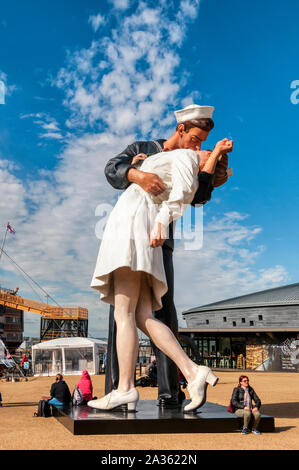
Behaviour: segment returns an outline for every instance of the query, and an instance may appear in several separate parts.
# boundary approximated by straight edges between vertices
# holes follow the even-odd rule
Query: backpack
[[[35,417],[49,417],[52,415],[51,410],[51,408],[48,402],[48,400],[40,400],[38,404],[38,410],[34,414]]]
[[[75,387],[75,388],[72,395],[72,402],[73,406],[78,406],[86,404],[86,403],[83,396],[82,392],[79,387]]]
[[[155,386],[155,381],[153,380],[148,376],[144,376],[140,378],[136,381],[136,386],[147,387],[151,386]]]

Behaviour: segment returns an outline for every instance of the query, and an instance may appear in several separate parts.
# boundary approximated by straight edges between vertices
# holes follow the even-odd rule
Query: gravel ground
[[[163,450],[299,450],[299,373],[277,373],[253,372],[248,374],[250,379],[250,383],[262,400],[261,413],[274,416],[276,431],[272,433],[264,433],[259,436],[251,434],[244,436],[238,433],[217,433],[217,428],[214,434],[164,434],[162,439],[160,434],[140,435],[116,435],[74,436],[54,418],[36,418],[32,415],[38,406],[31,404],[39,401],[42,395],[48,395],[54,377],[40,377],[29,378],[28,382],[0,382],[0,389],[3,399],[3,406],[0,410],[0,450]],[[220,379],[217,386],[208,388],[208,401],[214,402],[227,406],[230,398],[233,387],[237,384],[239,372],[215,372]],[[104,375],[93,376],[94,394],[99,397],[104,394]],[[157,388],[139,388],[141,399],[156,399],[157,393]],[[79,378],[78,376],[65,376],[71,392]],[[26,406],[12,405],[26,402]]]

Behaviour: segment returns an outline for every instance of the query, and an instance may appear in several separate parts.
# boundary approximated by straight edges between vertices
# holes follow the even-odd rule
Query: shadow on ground
[[[288,403],[265,404],[262,404],[261,410],[262,414],[273,416],[276,418],[299,418],[299,402],[290,402]]]
[[[285,432],[291,429],[296,428],[296,426],[286,426],[284,427],[275,427],[275,431],[273,432],[278,433]]]

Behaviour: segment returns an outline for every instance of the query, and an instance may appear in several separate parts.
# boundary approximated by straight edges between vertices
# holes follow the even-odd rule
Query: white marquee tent
[[[32,346],[32,367],[35,375],[41,375],[52,376],[58,373],[65,375],[81,375],[83,370],[87,370],[91,374],[99,374],[100,358],[105,353],[107,344],[105,341],[91,338],[77,337],[65,337],[43,342]]]

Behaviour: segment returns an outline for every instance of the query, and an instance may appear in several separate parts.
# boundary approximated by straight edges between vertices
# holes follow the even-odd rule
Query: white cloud
[[[40,172],[41,180],[24,181],[11,174],[15,169],[6,161],[0,159],[0,184],[4,194],[0,201],[0,226],[4,227],[9,219],[16,232],[16,236],[10,235],[7,239],[5,250],[31,277],[35,279],[63,305],[78,305],[90,308],[90,326],[95,332],[100,327],[95,321],[99,314],[106,315],[107,308],[100,304],[98,296],[89,286],[100,241],[95,236],[95,226],[99,219],[95,215],[95,207],[105,201],[111,203],[115,193],[108,184],[103,173],[103,166],[110,157],[126,146],[126,140],[108,134],[86,134],[81,138],[73,138],[59,157],[59,164],[54,172]],[[1,268],[6,285],[19,285],[23,296],[36,299],[35,293],[31,290],[14,265],[3,255],[1,262]],[[129,139],[134,137],[129,135]]]
[[[109,1],[113,6],[115,9],[120,10],[124,10],[128,8],[130,3],[130,0],[109,0]]]
[[[4,72],[0,70],[0,81],[4,83],[4,89],[5,97],[11,96],[14,92],[21,89],[21,88],[13,84],[8,84],[7,74]]]
[[[64,138],[60,131],[59,126],[57,121],[46,113],[41,112],[39,113],[32,113],[24,114],[20,115],[20,119],[34,118],[33,122],[42,128],[45,132],[39,134],[39,137],[43,139],[50,139],[63,140]]]
[[[46,123],[35,121],[36,123],[40,123],[41,127],[46,130],[56,131],[56,130],[58,131],[59,129],[56,121],[54,119],[54,121],[47,123]]]
[[[187,96],[183,99],[181,103],[181,107],[183,108],[191,104],[199,102],[202,98],[202,95],[197,91],[193,91]]]
[[[180,11],[182,16],[187,17],[188,17],[193,20],[197,17],[198,13],[198,8],[200,1],[198,0],[191,0],[193,1],[187,0],[182,0],[180,4]]]
[[[5,83],[7,79],[7,74],[2,71],[0,71],[0,80],[4,81]]]
[[[266,269],[260,269],[259,272],[261,276],[261,280],[262,284],[271,285],[271,287],[274,285],[279,285],[286,280],[286,271],[284,267],[280,265],[276,265],[275,267]]]
[[[106,22],[106,21],[105,17],[100,14],[96,15],[91,15],[88,19],[88,23],[91,23],[92,27],[95,33],[97,31],[100,26],[105,24]]]
[[[53,132],[48,132],[44,134],[40,134],[41,139],[42,138],[51,139],[56,139],[60,140],[64,138],[63,137],[61,133]]]
[[[73,54],[69,53],[67,63],[59,72],[56,79],[52,79],[52,84],[65,91],[64,105],[72,112],[66,124],[71,128],[91,126],[98,122],[120,134],[129,130],[134,129],[142,134],[148,133],[154,124],[167,119],[169,106],[175,105],[180,83],[175,71],[180,61],[178,51],[182,41],[174,45],[171,38],[175,30],[181,40],[185,37],[186,27],[191,15],[179,19],[176,10],[164,9],[158,4],[155,8],[151,8],[141,1],[138,7],[132,15],[123,18],[110,35],[94,40],[88,49],[81,49]]]
[[[18,169],[13,163],[4,159],[0,159],[0,185],[1,189],[0,208],[1,219],[3,222],[2,227],[6,226],[6,222],[15,218],[21,221],[24,221],[27,215],[26,202],[25,204],[26,193],[25,189],[21,181],[13,175],[13,172]]]

